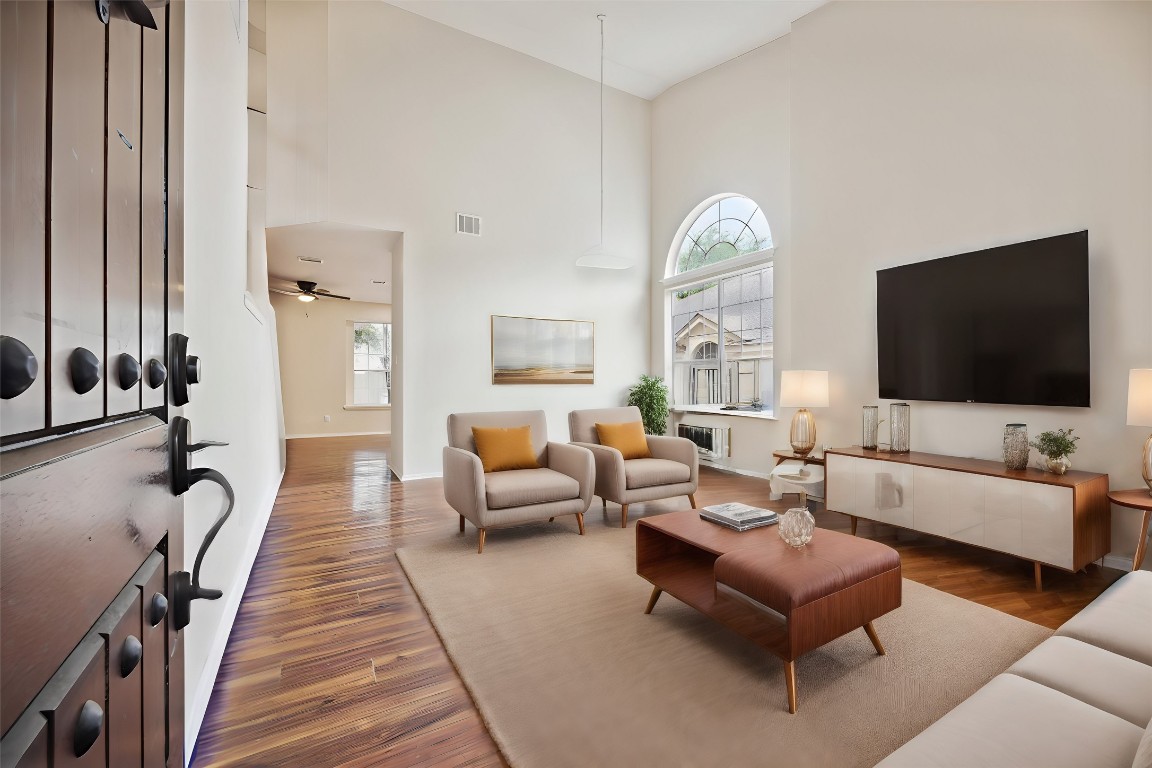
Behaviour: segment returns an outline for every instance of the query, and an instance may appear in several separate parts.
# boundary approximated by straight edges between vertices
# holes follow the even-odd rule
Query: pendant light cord
[[[604,238],[604,24],[605,14],[597,14],[600,22],[600,35],[601,39],[600,54],[600,244],[603,248]]]

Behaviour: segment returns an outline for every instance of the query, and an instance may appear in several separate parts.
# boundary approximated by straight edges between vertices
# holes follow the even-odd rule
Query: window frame
[[[349,320],[348,325],[348,333],[347,350],[348,360],[345,410],[386,410],[392,408],[392,383],[391,379],[393,358],[391,342],[387,346],[388,367],[382,369],[360,369],[356,367],[356,338],[355,334],[357,325],[377,325],[385,327],[387,336],[391,340],[393,321],[373,320]],[[370,373],[375,372],[383,372],[385,376],[388,403],[356,403],[356,374],[362,371]]]

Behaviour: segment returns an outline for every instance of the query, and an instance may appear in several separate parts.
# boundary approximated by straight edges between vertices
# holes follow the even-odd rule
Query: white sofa
[[[1126,574],[1040,645],[916,737],[888,756],[876,768],[1025,768],[1033,766],[1048,768],[1152,768],[1152,572],[1140,571]]]

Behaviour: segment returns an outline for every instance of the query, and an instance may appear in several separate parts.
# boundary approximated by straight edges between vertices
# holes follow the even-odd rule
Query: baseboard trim
[[[184,752],[185,768],[191,764],[198,736],[202,726],[234,622],[256,559],[284,474],[281,473],[278,480],[272,488],[259,512],[261,516],[260,522],[252,527],[245,551],[244,575],[243,582],[228,593],[224,607],[224,618],[210,647],[204,674],[199,681],[194,700],[185,717]]]
[[[405,482],[413,480],[432,479],[442,478],[443,476],[442,472],[433,472],[431,473],[424,473],[406,474],[400,477],[400,482]]]
[[[374,435],[390,435],[390,432],[369,431],[367,432],[353,432],[331,433],[295,434],[286,435],[284,439],[320,438],[331,437],[371,436]]]
[[[1128,572],[1132,570],[1132,558],[1127,556],[1108,554],[1103,559],[1103,563],[1104,567],[1111,568]]]

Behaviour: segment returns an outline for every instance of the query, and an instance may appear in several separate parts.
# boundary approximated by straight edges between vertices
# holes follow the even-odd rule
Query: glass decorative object
[[[1029,446],[1027,424],[1005,424],[1003,439],[1003,459],[1006,469],[1013,470],[1026,469],[1029,455]]]
[[[1045,457],[1045,466],[1048,471],[1058,475],[1062,475],[1066,473],[1071,466],[1069,459],[1066,456],[1054,458],[1050,457]]]
[[[781,538],[792,547],[799,548],[807,544],[812,538],[814,527],[814,518],[806,507],[788,509],[778,522],[778,531]]]
[[[862,447],[867,450],[875,450],[877,446],[878,418],[878,406],[872,405],[867,406],[863,406],[863,420]]]
[[[892,453],[905,453],[910,451],[910,406],[906,403],[893,403],[890,407],[890,448]]]

